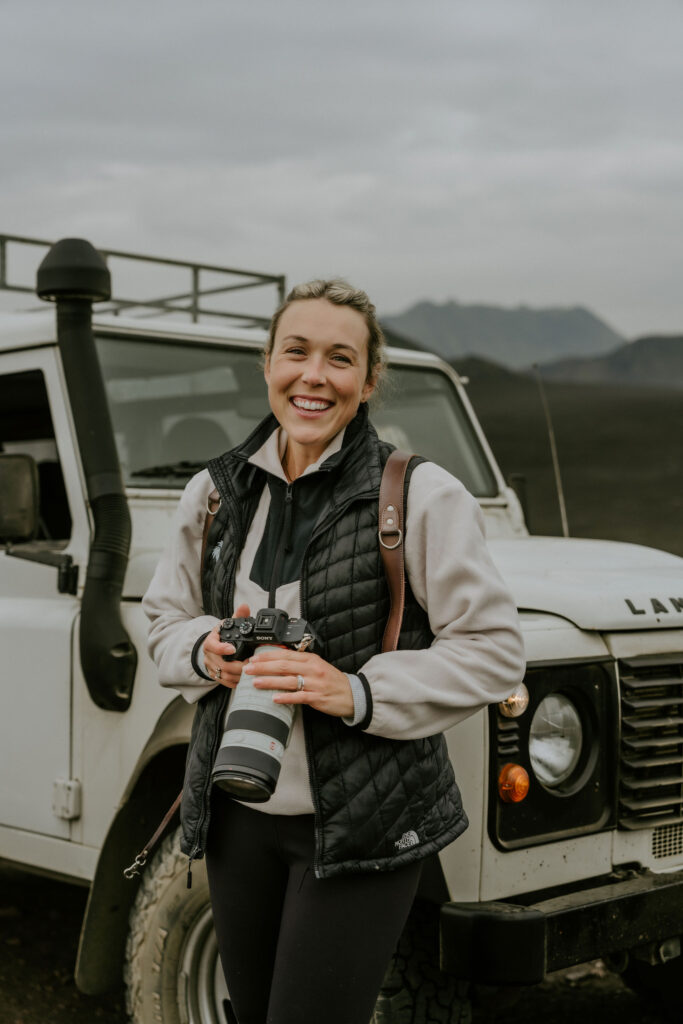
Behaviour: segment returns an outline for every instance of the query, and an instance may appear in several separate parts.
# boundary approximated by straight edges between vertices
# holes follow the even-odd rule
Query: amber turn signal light
[[[499,797],[505,802],[515,803],[524,800],[528,793],[530,784],[528,773],[522,766],[512,763],[507,763],[500,771],[498,782]]]

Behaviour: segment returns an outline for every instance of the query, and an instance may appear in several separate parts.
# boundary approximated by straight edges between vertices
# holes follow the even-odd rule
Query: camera
[[[315,639],[313,632],[309,624],[304,619],[290,619],[286,612],[276,608],[268,608],[259,610],[255,617],[224,620],[219,633],[221,642],[231,642],[235,647],[235,655],[223,657],[225,661],[244,660],[260,645],[279,646],[301,650],[310,649]]]
[[[249,673],[243,673],[231,697],[222,740],[212,772],[212,782],[236,798],[250,802],[266,802],[274,792],[291,729],[295,705],[273,703],[274,690],[257,690]],[[234,644],[236,654],[223,657],[227,661],[242,661],[262,649],[281,647],[292,650],[314,650],[317,639],[310,625],[303,618],[292,619],[282,609],[266,608],[258,611],[254,617],[225,619],[219,631],[220,641]]]

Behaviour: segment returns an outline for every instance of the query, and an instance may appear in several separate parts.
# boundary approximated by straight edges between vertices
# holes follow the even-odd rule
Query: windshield
[[[206,465],[207,460],[242,442],[269,410],[259,351],[252,349],[100,336],[96,338],[125,484],[138,487],[183,487],[190,477]],[[382,397],[370,401],[370,416],[381,437],[403,449],[420,454],[450,471],[476,496],[491,496],[498,493],[494,475],[451,381],[440,371],[393,365]]]

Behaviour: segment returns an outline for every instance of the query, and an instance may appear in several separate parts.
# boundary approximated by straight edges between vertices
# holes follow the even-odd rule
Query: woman
[[[264,363],[271,413],[243,444],[215,460],[188,484],[180,503],[178,528],[144,600],[151,621],[150,646],[162,682],[198,704],[188,756],[182,809],[183,849],[191,858],[206,855],[214,919],[225,975],[239,1024],[366,1024],[417,889],[422,860],[456,838],[468,826],[441,732],[491,702],[505,698],[521,678],[524,661],[515,608],[485,548],[480,508],[461,484],[438,466],[418,459],[406,479],[406,604],[398,651],[380,653],[389,602],[377,538],[378,495],[382,469],[392,446],[380,442],[367,417],[367,401],[380,379],[384,358],[382,333],[367,295],[340,281],[316,281],[294,288],[273,319]],[[228,699],[243,669],[279,703],[296,705],[294,725],[275,792],[268,803],[245,805],[209,784]],[[319,653],[270,649],[242,663],[223,660],[235,647],[220,641],[218,630],[225,615],[245,616],[267,605],[270,588],[276,588],[276,606],[309,621],[323,642]],[[209,534],[201,581],[198,568],[208,499],[218,510]]]

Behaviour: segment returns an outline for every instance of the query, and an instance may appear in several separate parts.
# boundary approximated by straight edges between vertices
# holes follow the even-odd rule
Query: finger
[[[217,683],[231,687],[235,687],[238,683],[241,677],[242,663],[232,662],[226,664],[222,662],[208,661],[206,665],[207,674]]]
[[[239,682],[239,678],[225,678],[222,676],[216,681],[221,685],[228,688],[232,689],[236,688]]]
[[[283,704],[290,704],[295,705],[312,704],[318,695],[306,690],[300,691],[294,691],[286,691],[274,694],[272,699],[274,703]]]
[[[278,664],[285,667],[284,671],[297,672],[306,668],[311,672],[320,663],[320,659],[309,653],[285,650],[273,647],[254,654],[250,660],[251,663],[267,665],[269,672],[274,664]]]
[[[212,632],[207,635],[203,645],[205,652],[212,654],[219,655],[235,653],[235,648],[233,644],[229,642],[224,642],[220,640],[218,634]]]
[[[235,618],[247,618],[251,615],[249,605],[243,603],[238,606],[235,610],[232,617]]]
[[[294,691],[298,690],[300,692],[303,688],[298,685],[299,675],[279,675],[263,676],[252,679],[252,684],[255,688]]]
[[[296,681],[299,675],[308,680],[318,677],[316,672],[306,671],[302,666],[294,666],[276,662],[255,664],[251,660],[244,668],[245,674],[252,678],[252,682],[263,680],[269,682],[274,681],[283,685],[287,685],[292,678]]]

